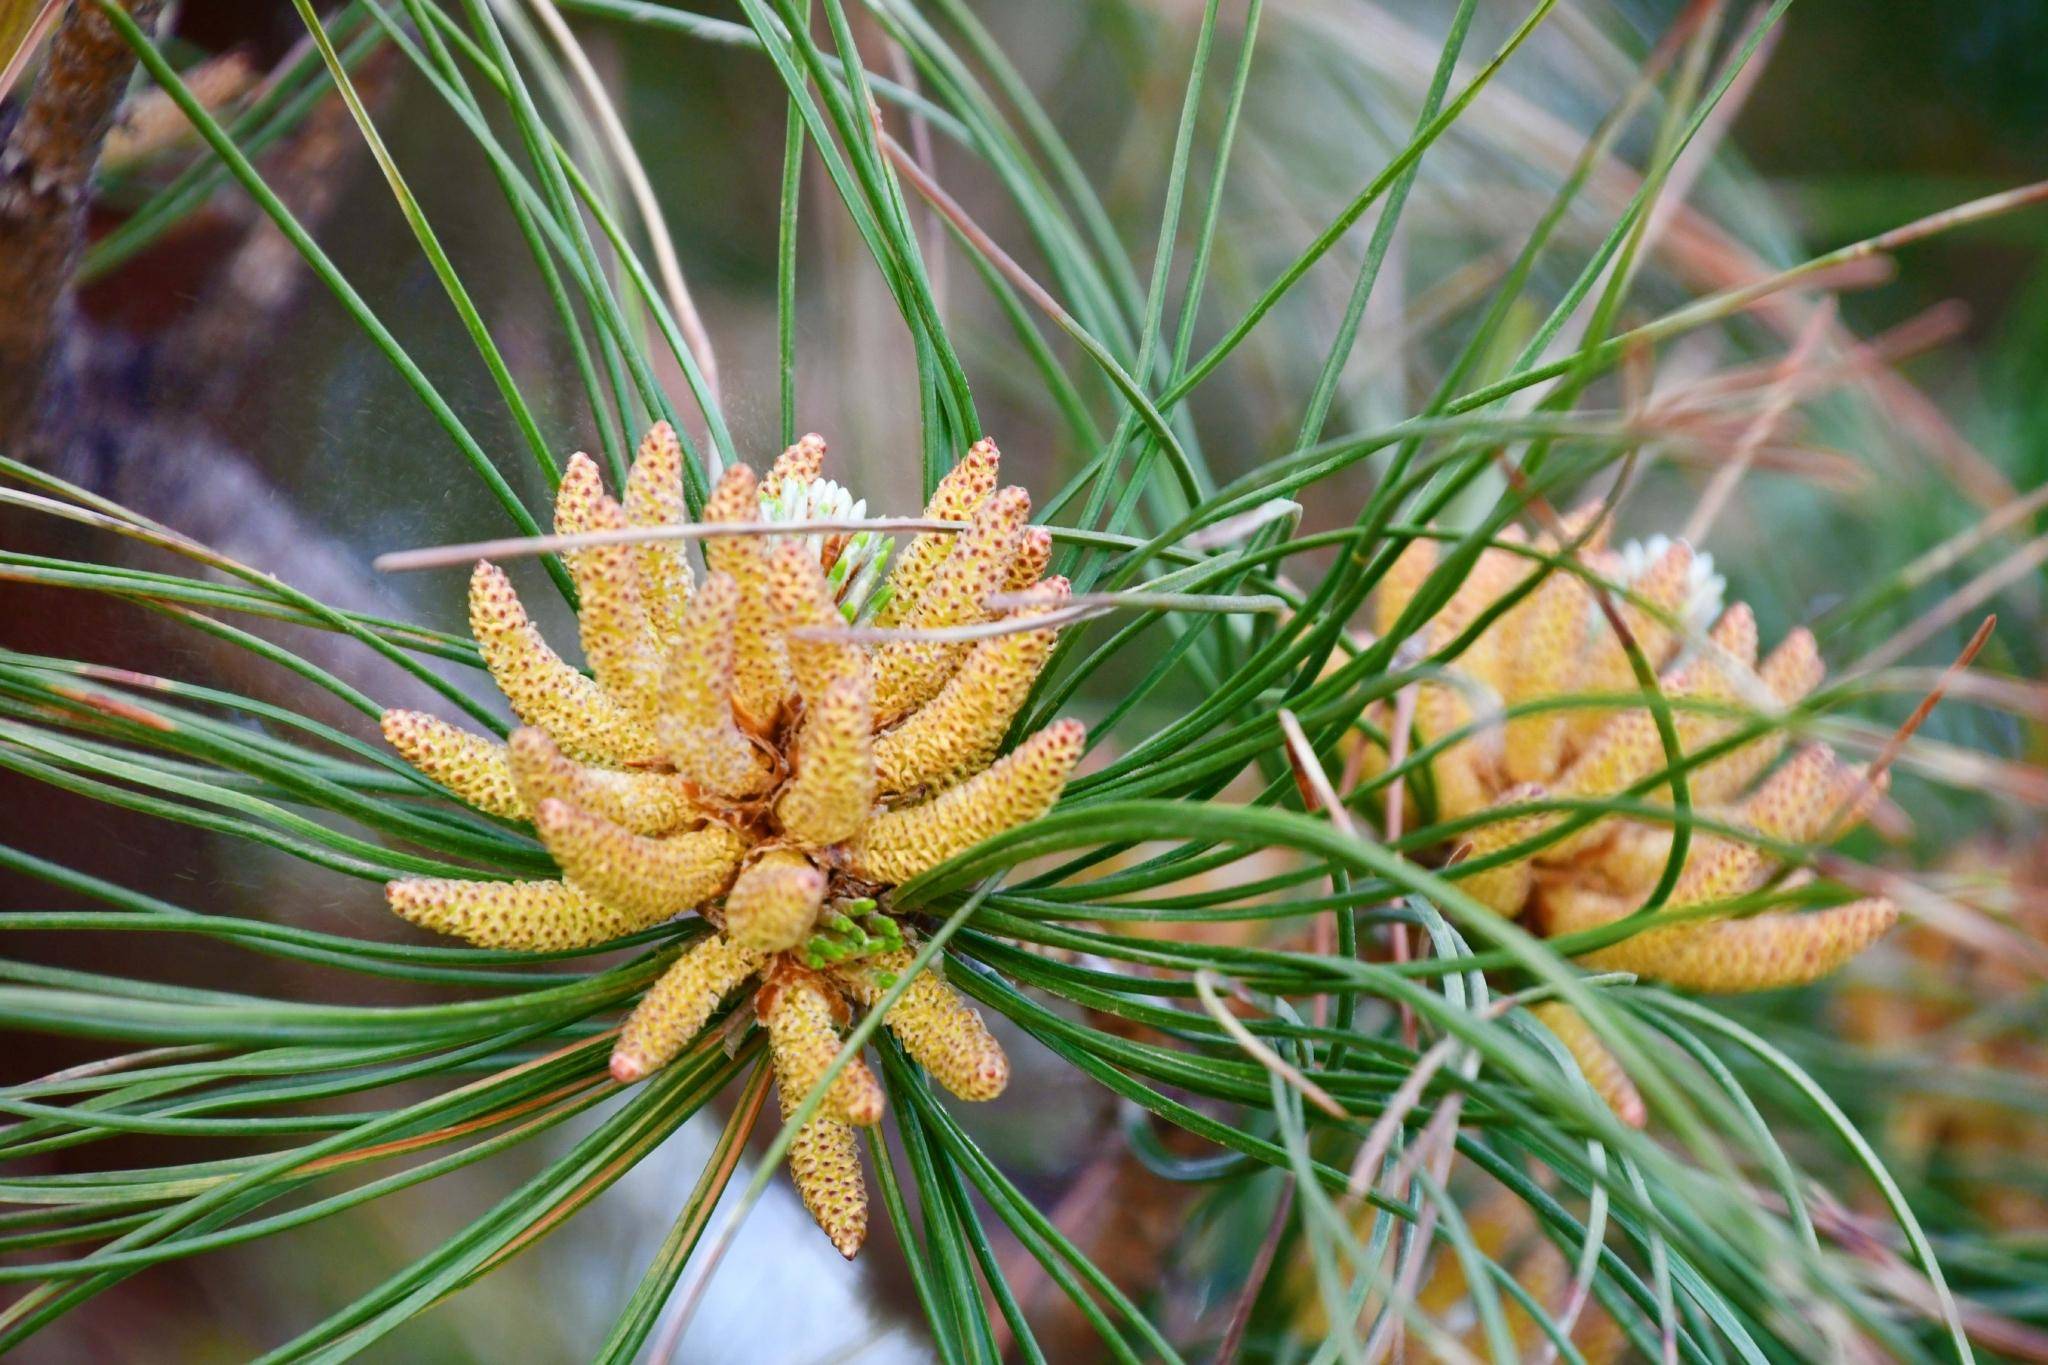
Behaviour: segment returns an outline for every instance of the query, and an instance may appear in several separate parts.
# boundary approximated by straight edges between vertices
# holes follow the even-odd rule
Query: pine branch
[[[85,215],[93,172],[135,66],[133,54],[98,7],[74,3],[52,37],[45,67],[23,112],[0,147],[0,435],[0,447],[19,449],[29,442],[39,422],[49,366],[71,302],[70,284],[82,247]],[[134,0],[130,12],[145,26],[155,21],[160,0]]]

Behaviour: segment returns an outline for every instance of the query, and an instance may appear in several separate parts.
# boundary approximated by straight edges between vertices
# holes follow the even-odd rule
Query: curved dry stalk
[[[1317,1084],[1259,1040],[1225,1006],[1214,987],[1221,978],[1208,968],[1201,968],[1192,977],[1194,987],[1206,1011],[1245,1052],[1296,1090],[1331,1117],[1347,1121],[1352,1116]]]
[[[1838,834],[1852,812],[1862,807],[1876,791],[1885,774],[1949,689],[1954,679],[1966,671],[1987,642],[1996,624],[1997,616],[1987,616],[1954,661],[1888,741],[1877,757],[1864,768],[1856,785],[1842,796],[1835,811],[1824,824],[1823,844]]]
[[[707,394],[714,406],[720,402],[719,373],[712,343],[683,275],[667,223],[638,154],[594,66],[551,0],[529,0],[529,7],[561,52],[596,116],[601,133],[622,173],[652,245],[658,272],[672,312],[701,373]],[[705,447],[709,478],[715,481],[723,471],[714,445]]]
[[[1696,545],[1703,544],[1714,523],[1766,440],[1771,436],[1793,404],[1798,379],[1823,336],[1829,331],[1837,313],[1831,297],[1814,310],[1778,367],[1778,379],[1767,392],[1763,405],[1706,486],[1686,523],[1683,538]]]
[[[1429,1201],[1397,1267],[1394,1283],[1378,1322],[1364,1345],[1364,1365],[1376,1365],[1390,1350],[1399,1351],[1405,1338],[1406,1318],[1395,1305],[1415,1302],[1423,1271],[1428,1264],[1439,1214],[1437,1201]],[[1425,1156],[1432,1161],[1432,1181],[1441,1188],[1456,1148],[1453,1143],[1464,1095],[1455,1093],[1426,1126],[1385,1183],[1396,1191],[1410,1182]],[[1441,1359],[1446,1347],[1458,1345],[1447,1337],[1433,1344],[1433,1349]],[[1477,1359],[1465,1352],[1464,1359]]]
[[[377,557],[372,566],[387,573],[454,566],[467,567],[476,560],[533,557],[549,553],[617,545],[633,545],[763,535],[794,535],[810,533],[855,533],[863,531],[910,531],[955,534],[966,530],[969,523],[922,517],[886,517],[878,518],[822,518],[782,521],[733,521],[624,527],[615,529],[504,538],[392,552]]]

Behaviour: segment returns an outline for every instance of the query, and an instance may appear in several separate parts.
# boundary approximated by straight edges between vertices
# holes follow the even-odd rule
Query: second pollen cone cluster
[[[1888,899],[1856,899],[1808,912],[1786,906],[1740,917],[1708,908],[1764,891],[1783,870],[1774,849],[1815,847],[1840,836],[1871,812],[1885,785],[1818,744],[1791,747],[1783,718],[1817,687],[1825,672],[1811,633],[1798,628],[1761,655],[1756,619],[1746,603],[1721,606],[1722,585],[1707,558],[1679,539],[1609,548],[1604,523],[1589,511],[1564,519],[1561,536],[1509,534],[1479,554],[1440,609],[1415,622],[1410,606],[1440,567],[1436,540],[1413,539],[1383,578],[1374,606],[1377,631],[1415,636],[1425,654],[1440,653],[1509,599],[1436,679],[1415,684],[1411,753],[1434,751],[1423,766],[1440,821],[1465,823],[1448,848],[1449,861],[1472,865],[1457,882],[1472,898],[1553,938],[1610,924],[1642,908],[1665,876],[1673,848],[1673,823],[1584,810],[1610,798],[1670,804],[1678,771],[1694,813],[1729,832],[1693,830],[1672,890],[1647,928],[1581,958],[1597,970],[1622,970],[1702,993],[1753,991],[1802,984],[1834,970],[1887,932],[1898,916]],[[1546,1020],[1621,1116],[1641,1123],[1642,1101],[1593,1031],[1567,1007],[1548,1007]],[[1380,702],[1367,711],[1354,754],[1367,772],[1383,771],[1394,707]],[[1630,641],[1661,692],[1678,746],[1675,765],[1656,715],[1638,686]],[[1811,883],[1797,873],[1777,884],[1787,894]],[[1588,580],[1611,587],[1603,605]]]

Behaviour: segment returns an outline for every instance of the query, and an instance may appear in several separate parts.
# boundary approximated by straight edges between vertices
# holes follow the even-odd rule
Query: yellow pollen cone
[[[987,1027],[981,1015],[934,967],[919,973],[883,1021],[907,1052],[939,1083],[960,1099],[979,1102],[995,1099],[1006,1088],[1011,1068],[1006,1053]],[[832,975],[848,997],[871,1008],[889,989],[882,978],[900,978],[914,961],[915,950],[905,949],[835,969]]]
[[[1682,989],[1708,993],[1750,992],[1803,985],[1828,975],[1873,944],[1897,922],[1898,910],[1888,899],[1871,898],[1808,913],[1770,912],[1739,920],[1712,921],[1647,931],[1593,956],[1600,968],[1634,971]]]
[[[940,481],[923,514],[934,520],[968,521],[997,487],[999,454],[993,440],[979,440]],[[875,625],[896,626],[922,596],[934,571],[952,550],[955,535],[942,531],[917,534],[896,558],[886,581],[892,595],[875,615]]]
[[[1005,591],[1023,591],[1038,583],[1049,567],[1053,546],[1051,531],[1043,527],[1025,527],[1019,535],[1007,578],[1002,586]]]
[[[1389,635],[1423,583],[1436,568],[1439,552],[1436,540],[1417,537],[1407,543],[1377,585],[1374,607],[1374,630],[1382,638]]]
[[[1653,673],[1661,670],[1671,654],[1675,638],[1669,622],[1682,608],[1688,593],[1693,551],[1684,541],[1674,541],[1634,584],[1629,595],[1613,594],[1616,610]],[[1578,691],[1588,695],[1627,694],[1639,689],[1625,646],[1604,614],[1593,627]],[[1566,713],[1567,730],[1574,741],[1583,744],[1616,714],[1605,708],[1582,708]]]
[[[733,705],[742,725],[760,735],[774,729],[792,686],[783,641],[769,603],[768,549],[763,538],[754,534],[708,537],[703,546],[708,570],[729,575],[738,587],[732,690]],[[703,508],[706,525],[759,522],[761,516],[755,475],[746,465],[729,466]]]
[[[622,1084],[632,1084],[665,1064],[696,1039],[722,1001],[758,970],[765,959],[763,955],[734,943],[721,934],[713,934],[687,949],[646,994],[626,1021],[609,1063],[612,1076]]]
[[[833,599],[819,559],[799,540],[789,540],[776,547],[770,558],[768,597],[778,629],[784,632],[788,658],[799,695],[808,701],[820,698],[833,682],[859,674],[867,668],[865,649],[848,641],[811,639],[789,632],[806,628],[836,629],[846,625]]]
[[[1563,1045],[1576,1063],[1592,1089],[1625,1124],[1639,1129],[1645,1126],[1648,1114],[1641,1096],[1615,1056],[1577,1010],[1560,1001],[1547,1001],[1531,1007],[1531,1012]]]
[[[905,623],[917,627],[942,627],[971,624],[987,618],[983,600],[1006,582],[1031,505],[1029,495],[1023,488],[1011,486],[998,491],[977,510],[967,530],[957,537],[950,553],[939,563],[924,593],[910,608]]]
[[[815,1116],[798,1131],[788,1151],[790,1176],[807,1211],[836,1248],[848,1261],[854,1258],[864,1243],[867,1227],[867,1204],[854,1127],[835,1120]],[[797,1101],[782,1093],[785,1122]]]
[[[1815,638],[1806,627],[1797,627],[1787,635],[1759,667],[1760,678],[1781,704],[1792,705],[1804,699],[1817,687],[1825,675],[1825,666],[1819,655]]]
[[[1559,795],[1597,799],[1618,795],[1644,779],[1669,767],[1663,741],[1651,711],[1644,706],[1613,715],[1592,741],[1567,768],[1556,785]],[[1550,845],[1539,857],[1546,863],[1560,863],[1578,856],[1607,837],[1615,826],[1612,816],[1599,819]],[[1697,694],[1688,675],[1664,681],[1662,689],[1671,710],[1674,730],[1683,738],[1688,721],[1687,710],[1681,703]],[[1645,799],[1668,794],[1668,788],[1661,787]]]
[[[1020,488],[1006,488],[989,498],[977,512],[968,530],[959,537],[950,554],[938,565],[920,599],[905,610],[900,623],[910,628],[939,629],[976,623],[987,617],[983,601],[1002,586],[1030,505],[1028,495]],[[909,640],[887,642],[876,652],[874,701],[877,724],[890,725],[936,695],[968,648],[960,643]]]
[[[541,730],[524,727],[511,736],[509,771],[527,811],[534,809],[544,800],[555,799],[613,821],[635,834],[656,835],[667,833],[702,818],[706,813],[693,796],[685,779],[678,774],[613,770],[582,765],[566,757]]]
[[[792,481],[800,485],[810,484],[821,476],[828,447],[824,438],[816,433],[807,433],[783,451],[773,463],[766,479],[762,481],[762,494],[772,499],[779,495],[784,484]]]
[[[644,435],[629,474],[624,500],[626,522],[636,528],[682,525],[687,520],[683,490],[682,449],[676,433],[667,421],[659,421]],[[650,626],[664,652],[673,645],[680,627],[680,614],[693,589],[694,578],[683,543],[675,541],[651,542],[635,547],[643,603]]]
[[[725,901],[725,933],[737,943],[766,953],[796,948],[812,930],[826,887],[826,875],[800,854],[789,850],[772,850],[742,869]]]
[[[1775,729],[1699,767],[1690,779],[1694,801],[1705,804],[1726,802],[1744,790],[1781,755],[1789,739],[1784,729]],[[1818,686],[1825,673],[1812,633],[1802,627],[1791,632],[1758,666],[1758,679],[1782,708],[1797,705]],[[1753,728],[1758,721],[1775,719],[1769,715],[1743,716],[1740,728]]]
[[[1596,553],[1606,549],[1612,529],[1613,519],[1606,504],[1596,500],[1585,503],[1563,514],[1559,519],[1560,539],[1545,532],[1539,539],[1539,544],[1547,551],[1555,551],[1569,544],[1578,544],[1581,553]]]
[[[650,731],[595,682],[564,662],[546,643],[532,625],[512,585],[496,565],[480,561],[472,576],[470,592],[471,629],[491,676],[521,720],[544,729],[567,752],[578,759],[620,766],[645,765],[659,756]]]
[[[794,776],[777,802],[777,813],[785,830],[797,840],[816,846],[835,844],[851,837],[867,820],[874,801],[874,767],[871,745],[871,716],[866,678],[857,675],[833,683],[807,714],[797,744]]]
[[[1481,772],[1482,755],[1474,734],[1467,733],[1437,753],[1426,769],[1434,784],[1438,819],[1451,820],[1471,814],[1487,804],[1487,786]],[[1424,682],[1416,685],[1414,728],[1423,746],[1431,745],[1450,735],[1469,730],[1474,720],[1470,704],[1461,689],[1446,683]]]
[[[1806,843],[1826,833],[1824,826],[1835,811],[1843,789],[1841,766],[1828,746],[1817,744],[1803,748],[1778,767],[1742,805],[1742,822],[1767,838],[1787,843]]]
[[[490,814],[513,819],[525,819],[528,809],[515,787],[504,745],[491,738],[476,735],[423,712],[387,709],[380,718],[380,728],[385,738],[411,766],[449,789],[467,803]]]
[[[1456,879],[1459,887],[1476,900],[1502,915],[1511,918],[1520,912],[1534,884],[1534,864],[1526,854],[1511,861]],[[1534,838],[1554,817],[1547,813],[1539,812],[1508,816],[1474,828],[1462,835],[1462,861],[1476,861]],[[1533,783],[1509,789],[1496,804],[1504,810],[1542,799],[1544,789]]]
[[[1604,926],[1628,914],[1640,901],[1642,897],[1616,894],[1574,881],[1560,879],[1556,881],[1539,880],[1536,897],[1536,922],[1545,938],[1557,938]]]
[[[729,797],[745,797],[763,790],[774,775],[772,762],[736,727],[731,699],[734,658],[733,636],[738,618],[739,585],[727,574],[713,573],[682,611],[680,640],[670,657],[660,688],[661,714],[656,726],[662,745],[679,773],[707,791]]]
[[[543,842],[571,881],[602,902],[649,925],[700,905],[724,889],[746,847],[745,838],[733,830],[717,823],[692,832],[652,839],[630,833],[618,825],[555,800],[542,801],[534,816]]]
[[[1505,673],[1504,701],[1510,706],[1567,696],[1576,678],[1591,606],[1582,583],[1560,568],[1541,584],[1502,622],[1511,659]],[[1557,774],[1564,751],[1567,711],[1553,710],[1510,717],[1505,724],[1503,766],[1510,782],[1546,781]]]
[[[579,451],[572,454],[565,467],[555,495],[553,529],[557,535],[577,535],[601,529],[596,521],[597,507],[606,495],[599,467],[586,453]],[[569,550],[562,553],[561,558],[570,571],[580,596],[584,590],[585,550]]]
[[[1077,720],[1062,719],[1041,730],[987,770],[919,806],[889,811],[871,819],[849,848],[851,869],[863,879],[884,884],[900,883],[1009,828],[1037,818],[1053,806],[1082,751],[1086,730]]]
[[[757,1010],[769,1033],[770,1057],[786,1108],[792,1109],[816,1088],[843,1045],[835,1021],[837,1001],[818,975],[781,959],[757,998]],[[831,1082],[816,1113],[855,1126],[871,1126],[881,1120],[884,1104],[881,1086],[862,1058],[855,1055]]]
[[[988,766],[1051,653],[1057,634],[1057,627],[991,637],[973,644],[961,666],[933,699],[875,740],[875,761],[880,791],[893,794],[946,786]],[[1065,578],[1048,580],[1048,607],[1025,610],[1018,615],[1042,615],[1068,596]]]
[[[1592,867],[1617,889],[1646,896],[1662,875],[1668,861],[1672,840],[1671,828],[1638,821],[1618,821],[1606,843],[1590,855]]]
[[[1432,652],[1444,651],[1533,570],[1534,564],[1521,555],[1503,549],[1487,548],[1478,555],[1464,580],[1431,624],[1429,639]],[[1448,664],[1496,695],[1505,694],[1507,683],[1506,632],[1501,630],[1499,617]],[[1524,537],[1517,528],[1509,527],[1499,539],[1511,544],[1520,544]]]
[[[624,709],[644,723],[652,719],[661,662],[660,647],[652,631],[641,597],[635,547],[616,543],[579,551],[579,630],[586,660],[598,682]],[[601,494],[590,514],[592,530],[623,530],[627,524],[622,507]]]
[[[1769,875],[1771,860],[1753,845],[1713,834],[1697,833],[1692,840],[1685,866],[1676,883],[1669,901],[1669,908],[1678,909],[1731,899],[1753,891]]]
[[[421,878],[394,881],[386,885],[387,902],[396,914],[423,929],[454,936],[480,947],[527,952],[567,951],[607,942],[648,927],[646,922],[628,913],[598,903],[573,886],[559,880],[508,882]]]

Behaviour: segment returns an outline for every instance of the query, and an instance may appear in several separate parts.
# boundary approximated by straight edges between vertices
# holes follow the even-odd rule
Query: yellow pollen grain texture
[[[769,1033],[770,1056],[784,1104],[792,1109],[816,1088],[843,1045],[835,1023],[835,1000],[820,976],[786,964],[778,967],[759,997],[759,1011]],[[884,1102],[880,1084],[861,1058],[855,1055],[831,1082],[816,1113],[855,1126],[870,1126],[881,1121]]]
[[[1479,765],[1481,753],[1473,735],[1467,734],[1441,750],[1428,767],[1434,786],[1439,819],[1458,819],[1483,807],[1487,802],[1488,790]],[[1473,718],[1470,705],[1462,690],[1442,682],[1417,684],[1414,728],[1425,745],[1470,728]]]
[[[1745,919],[1680,925],[1644,932],[1589,957],[1599,969],[1632,971],[1686,990],[1710,993],[1750,992],[1804,985],[1828,975],[1875,942],[1897,921],[1897,909],[1888,899],[1872,898],[1809,913],[1771,912]]]
[[[1691,778],[1694,800],[1705,804],[1732,800],[1778,759],[1789,741],[1784,729],[1776,728],[1699,768]],[[1811,632],[1802,627],[1792,631],[1758,666],[1758,678],[1781,707],[1795,706],[1816,688],[1826,673]],[[1753,728],[1759,722],[1776,720],[1765,713],[1743,717],[1742,728]]]
[[[997,488],[999,453],[992,440],[984,439],[974,444],[958,463],[941,479],[923,514],[931,520],[968,521]],[[886,627],[899,624],[922,595],[935,569],[949,554],[957,537],[949,532],[928,532],[917,535],[898,555],[886,580],[892,595],[875,616],[875,624]]]
[[[1430,640],[1433,651],[1446,648],[1529,574],[1533,565],[1522,556],[1499,548],[1486,548],[1473,563],[1466,577],[1431,625]],[[1508,659],[1504,653],[1508,638],[1497,620],[1464,648],[1452,665],[1497,695],[1505,693]],[[1520,544],[1524,538],[1517,528],[1509,527],[1499,538],[1510,544]]]
[[[1531,1007],[1531,1012],[1565,1047],[1594,1091],[1625,1124],[1640,1129],[1646,1124],[1647,1115],[1643,1100],[1616,1057],[1578,1011],[1566,1003],[1551,1000]]]
[[[918,600],[907,607],[899,623],[917,629],[940,629],[977,623],[988,615],[982,601],[1002,586],[1030,505],[1028,495],[1021,488],[1003,489],[985,502],[945,559],[938,565]],[[935,696],[964,655],[966,644],[910,640],[885,642],[875,656],[875,704],[878,724],[891,724]]]
[[[513,732],[509,756],[511,777],[527,810],[536,809],[543,800],[555,799],[613,821],[637,835],[665,834],[701,818],[705,812],[691,794],[687,781],[677,773],[622,771],[582,765],[566,757],[541,730],[529,727]]]
[[[1047,726],[984,772],[922,804],[874,817],[849,848],[852,870],[863,879],[880,883],[901,883],[996,834],[1041,816],[1054,805],[1083,748],[1086,733],[1080,722],[1066,718]]]
[[[1503,621],[1504,648],[1513,654],[1505,671],[1504,700],[1509,706],[1552,699],[1569,694],[1576,676],[1590,608],[1583,584],[1559,568]],[[1515,782],[1546,781],[1556,776],[1564,752],[1566,711],[1554,710],[1510,717],[1505,724],[1503,766],[1508,780]]]
[[[801,541],[789,540],[776,547],[770,558],[768,598],[779,630],[784,632],[788,659],[799,695],[809,701],[820,698],[832,683],[866,671],[867,653],[859,644],[838,640],[808,638],[789,633],[801,629],[837,629],[846,625],[831,595],[820,560]]]
[[[1669,858],[1672,840],[1671,828],[1637,821],[1618,821],[1608,841],[1591,856],[1591,865],[1616,888],[1646,896],[1662,875]]]
[[[409,879],[390,882],[385,889],[391,910],[420,928],[460,938],[479,947],[528,952],[564,951],[600,944],[646,927],[629,915],[595,901],[574,887],[559,880],[512,882],[476,881],[461,879]]]
[[[1377,585],[1374,606],[1374,630],[1383,638],[1389,635],[1423,583],[1435,569],[1439,555],[1437,541],[1418,537],[1408,542]]]
[[[496,565],[480,561],[472,576],[469,599],[472,632],[491,676],[521,720],[544,729],[567,752],[580,760],[627,766],[656,761],[659,751],[650,732],[595,682],[564,662],[545,642],[533,626],[508,579]]]
[[[777,813],[785,830],[798,841],[817,846],[836,844],[849,838],[867,821],[875,796],[871,714],[866,678],[858,676],[833,683],[807,714],[796,745],[795,774],[777,802]]]
[[[1597,799],[1621,794],[1642,780],[1669,767],[1663,743],[1653,713],[1646,708],[1635,708],[1613,715],[1563,773],[1556,787],[1561,795]],[[1543,862],[1558,862],[1574,857],[1606,838],[1613,826],[1612,818],[1602,818],[1559,840],[1541,854]],[[1693,695],[1687,679],[1663,683],[1663,693],[1671,708],[1674,730],[1682,730],[1687,712],[1678,703]],[[1668,787],[1661,787],[1649,797],[1668,793]]]
[[[1816,744],[1802,749],[1773,772],[1743,805],[1743,822],[1768,839],[1790,844],[1807,843],[1822,837],[1843,793],[1842,768],[1828,746]]]
[[[663,1065],[696,1039],[722,1001],[761,967],[764,957],[716,933],[690,947],[673,963],[641,1000],[626,1021],[611,1059],[611,1074],[622,1083],[635,1082]]]
[[[1050,564],[1053,545],[1052,533],[1046,528],[1026,526],[1019,534],[1008,574],[1002,586],[1004,591],[1019,592],[1029,589],[1040,581]]]
[[[570,457],[556,491],[552,529],[559,535],[576,535],[602,529],[596,522],[597,507],[605,496],[602,476],[596,463],[584,452],[578,451]],[[584,590],[584,574],[587,551],[570,550],[562,553],[561,558],[570,570],[580,595]]]
[[[1527,855],[1457,879],[1458,886],[1473,898],[1503,916],[1512,917],[1518,914],[1530,894],[1534,880],[1534,865]],[[1545,813],[1525,813],[1496,819],[1467,831],[1462,837],[1463,861],[1477,861],[1534,838],[1553,817]],[[1503,810],[1542,799],[1543,789],[1532,783],[1506,791],[1497,803]]]
[[[708,537],[703,549],[709,571],[731,575],[738,589],[733,661],[732,701],[740,722],[759,735],[773,730],[792,687],[781,632],[776,628],[769,600],[768,548],[764,537],[754,535]],[[761,517],[755,475],[746,465],[729,465],[704,507],[705,524],[758,522]]]
[[[807,433],[778,456],[762,484],[762,492],[771,498],[777,496],[785,483],[793,481],[801,486],[809,484],[821,477],[828,448],[825,439],[817,433]]]
[[[1011,1072],[1008,1057],[975,1008],[932,967],[917,975],[883,1021],[910,1055],[946,1089],[964,1101],[987,1101],[998,1097],[1006,1087]],[[914,961],[915,951],[907,949],[854,964],[833,974],[851,998],[871,1008],[889,989],[882,977],[900,978]]]
[[[627,523],[637,529],[685,524],[687,517],[683,490],[682,447],[671,424],[660,420],[643,437],[629,475],[623,504]],[[643,602],[650,626],[664,650],[673,644],[680,626],[680,613],[693,588],[694,578],[683,543],[675,541],[649,543],[635,547]]]
[[[790,1176],[807,1211],[836,1248],[846,1259],[854,1259],[864,1242],[867,1228],[867,1204],[854,1127],[828,1118],[815,1117],[796,1133],[788,1152]],[[784,1094],[785,1119],[796,1103]]]
[[[740,944],[766,953],[795,948],[811,931],[826,888],[826,875],[800,854],[789,850],[772,850],[743,868],[725,900],[725,934]]]
[[[723,890],[745,849],[745,838],[727,827],[714,824],[695,831],[654,839],[635,835],[609,821],[551,799],[536,809],[536,825],[543,841],[568,878],[603,903],[638,920],[644,926],[698,906]]]
[[[1693,551],[1682,541],[1673,543],[1631,588],[1632,596],[1611,593],[1618,613],[1653,673],[1661,669],[1671,653],[1674,637],[1668,622],[1686,600]],[[1628,694],[1639,689],[1625,646],[1603,613],[1593,628],[1579,690],[1588,695]],[[1582,744],[1615,714],[1603,708],[1582,708],[1567,713],[1567,733]]]
[[[732,708],[733,635],[737,619],[739,588],[729,575],[714,572],[682,611],[680,638],[670,657],[660,688],[661,715],[656,728],[670,761],[685,778],[712,793],[735,798],[753,795],[765,788],[774,775],[771,763],[736,727]]]
[[[471,733],[428,714],[407,710],[387,710],[380,719],[380,728],[387,741],[417,770],[445,786],[469,804],[492,815],[523,820],[528,810],[515,785],[505,746],[495,740]]]
[[[1701,833],[1693,838],[1684,868],[1675,885],[1669,903],[1672,909],[1710,904],[1740,896],[1754,889],[1770,872],[1770,860],[1753,845],[1717,835]]]
[[[644,722],[652,719],[661,660],[660,648],[648,622],[641,596],[635,546],[615,544],[592,547],[579,552],[579,629],[585,657],[599,684],[632,715]],[[626,525],[623,507],[601,494],[590,514],[592,530],[623,530]]]
[[[986,767],[995,755],[1010,724],[1030,692],[1056,641],[1056,627],[992,637],[973,644],[962,664],[934,698],[874,741],[879,790],[892,794],[946,786]],[[1052,579],[1050,597],[1055,604],[1067,597],[1065,579]],[[1049,607],[1019,614],[1043,614]]]

